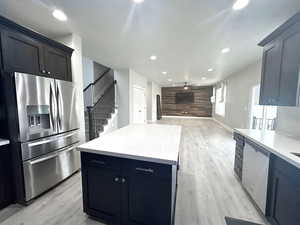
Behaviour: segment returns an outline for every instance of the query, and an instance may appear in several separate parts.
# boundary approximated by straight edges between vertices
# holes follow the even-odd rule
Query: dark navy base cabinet
[[[174,166],[149,162],[125,159],[88,153],[81,153],[82,165],[83,197],[84,212],[91,216],[95,217],[108,224],[135,225],[169,225],[173,224],[176,187],[176,168],[174,171]]]
[[[0,209],[1,209],[13,203],[13,194],[12,175],[12,170],[10,156],[10,150],[8,146],[0,146]]]
[[[287,162],[279,158],[274,156],[272,162],[271,167],[272,173],[271,171],[269,182],[270,187],[269,200],[269,220],[272,225],[300,225],[300,215],[299,211],[300,207],[300,170]]]

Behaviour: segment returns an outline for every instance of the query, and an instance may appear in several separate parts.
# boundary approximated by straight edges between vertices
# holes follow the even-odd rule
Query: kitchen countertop
[[[235,129],[234,131],[240,134],[250,140],[261,146],[265,149],[283,159],[287,161],[300,169],[300,157],[298,157],[290,153],[299,153],[300,155],[300,139],[298,139],[291,137],[286,136],[283,134],[273,131],[263,131],[248,129]]]
[[[174,165],[178,163],[179,148],[181,137],[181,126],[170,125],[146,124],[140,125],[130,125],[99,137],[78,147],[77,150],[82,152],[86,152],[105,155],[124,158],[153,162]]]
[[[9,140],[3,139],[0,138],[0,146],[8,145],[10,142]]]

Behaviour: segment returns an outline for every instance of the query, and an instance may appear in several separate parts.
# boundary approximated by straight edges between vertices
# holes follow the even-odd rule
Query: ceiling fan
[[[187,90],[191,88],[191,86],[196,86],[200,85],[198,83],[188,82],[176,82],[171,86],[182,87],[183,87],[184,90]]]

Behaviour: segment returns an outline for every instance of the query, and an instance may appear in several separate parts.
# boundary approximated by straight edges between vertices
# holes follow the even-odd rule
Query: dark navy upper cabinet
[[[281,38],[281,46],[282,44],[281,53],[281,60],[280,79],[279,100],[278,105],[285,106],[299,106],[299,84],[300,62],[300,22],[291,28],[284,33]]]
[[[269,219],[272,225],[299,225],[300,217],[299,211],[300,203],[300,170],[287,162],[279,158],[274,156],[272,161],[271,172],[269,180],[269,208]]]
[[[20,33],[6,30],[2,30],[1,35],[2,53],[4,70],[8,72],[20,72],[34,74],[40,74],[44,67],[43,46],[37,41],[27,36]]]
[[[65,52],[48,46],[44,48],[45,54],[45,69],[50,77],[57,79],[69,81],[72,81],[71,62],[71,54]]]
[[[277,29],[260,43],[258,44],[264,47],[262,69],[260,101],[260,105],[296,106],[299,106],[299,92],[300,82],[299,78],[300,68],[300,12],[293,17]]]
[[[264,48],[263,57],[262,61],[263,60],[261,87],[260,104],[263,105],[276,105],[278,102],[279,93],[280,81],[280,61],[281,59],[280,54],[281,46],[280,42],[275,42],[270,44]]]
[[[5,18],[0,16],[1,52],[1,66],[4,71],[9,73],[18,72],[25,73],[57,79],[61,80],[72,81],[71,60],[73,49],[45,37],[37,33],[19,25]]]

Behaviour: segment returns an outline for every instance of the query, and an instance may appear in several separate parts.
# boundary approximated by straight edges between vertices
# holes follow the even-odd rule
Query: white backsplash
[[[276,131],[282,132],[295,137],[299,137],[300,139],[300,108],[298,107],[278,107],[277,126]]]

